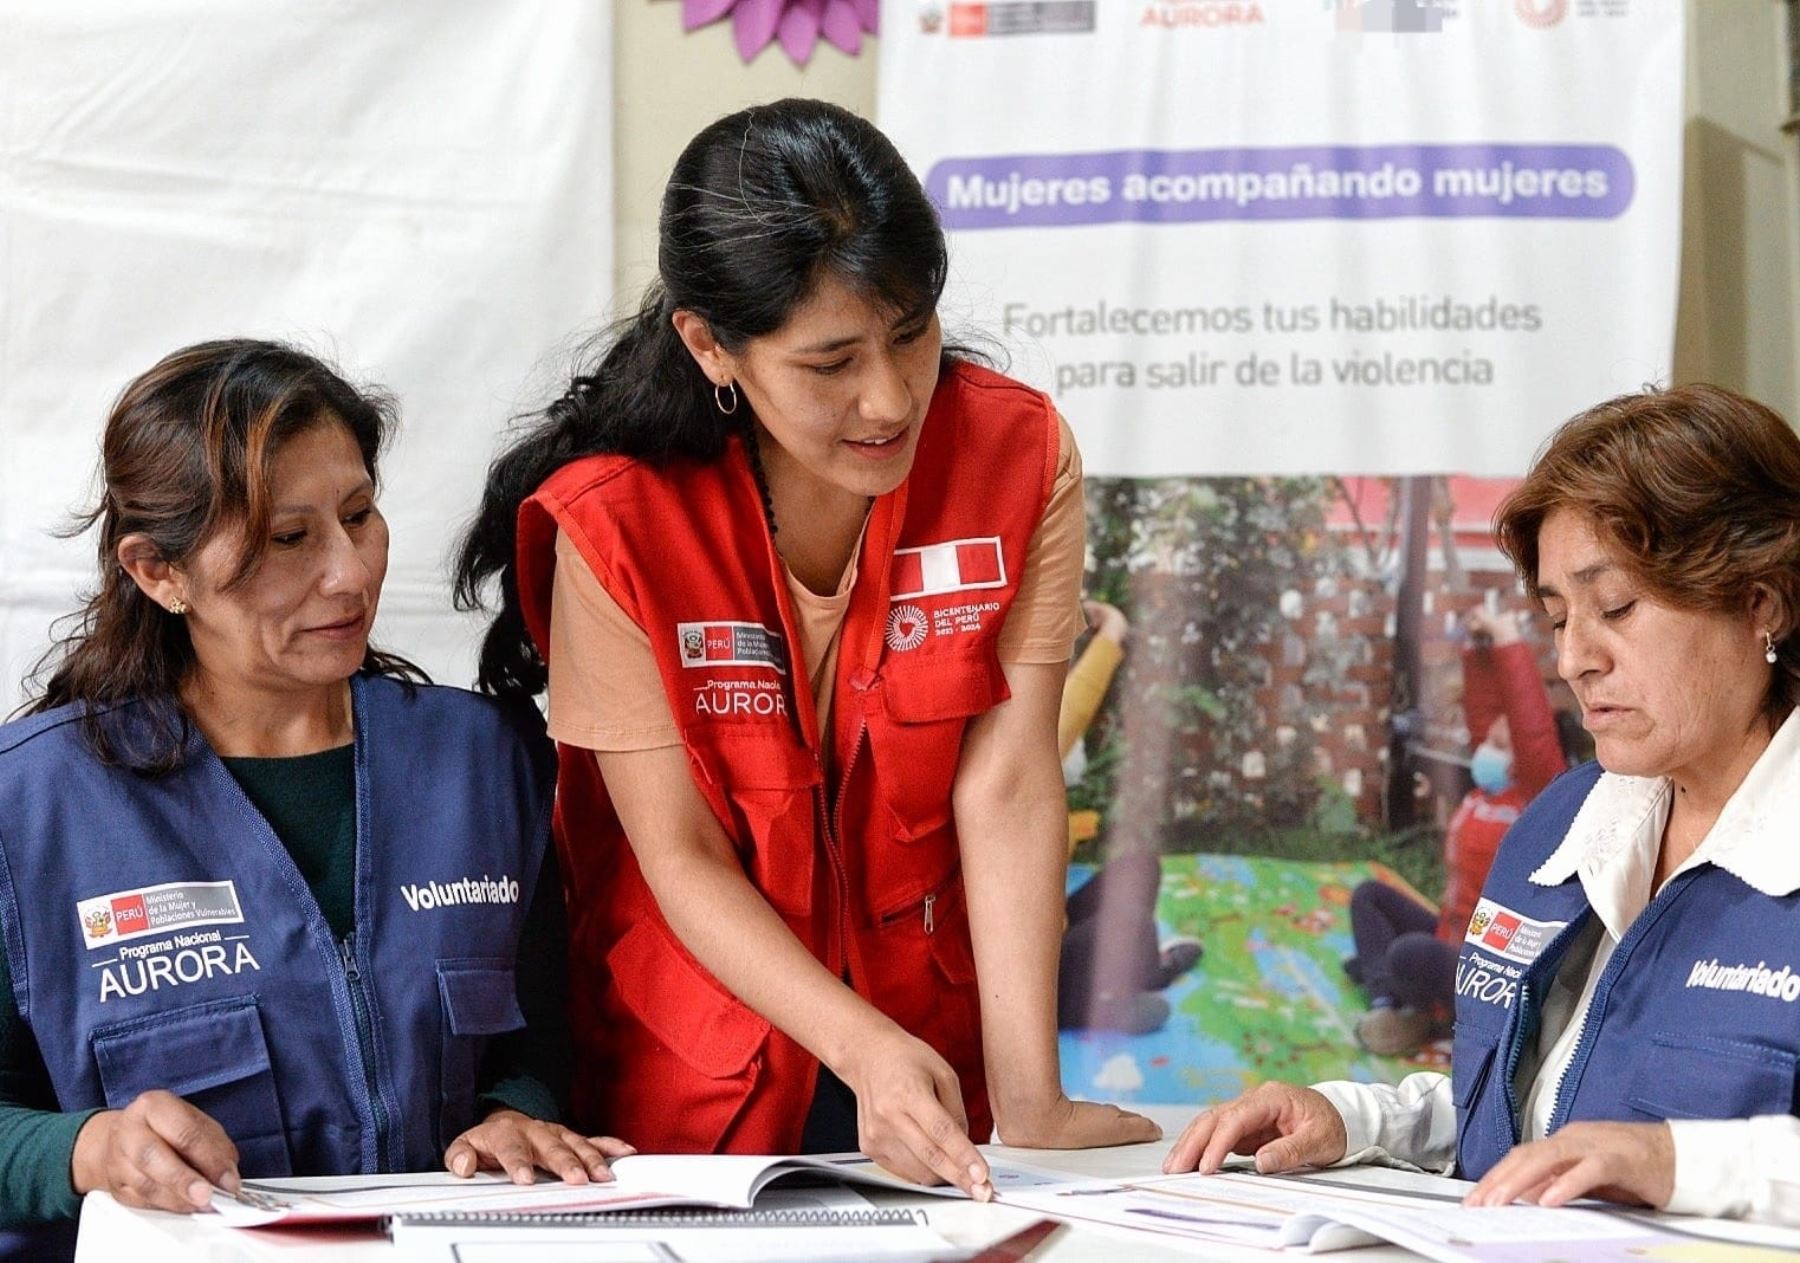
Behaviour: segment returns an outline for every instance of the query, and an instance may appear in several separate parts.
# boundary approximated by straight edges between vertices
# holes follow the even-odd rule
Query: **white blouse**
[[[1615,948],[1652,897],[1655,867],[1672,799],[1668,779],[1601,776],[1558,850],[1530,878],[1539,885],[1558,885],[1577,874],[1597,918],[1566,955],[1545,1001],[1535,1046],[1521,1056],[1516,1082],[1523,1093],[1522,1142],[1545,1136],[1559,1084],[1571,1061],[1597,984]],[[1674,1191],[1666,1209],[1677,1213],[1753,1218],[1800,1225],[1800,1117],[1780,1115],[1738,1120],[1668,1120],[1675,1151]],[[1677,872],[1711,863],[1766,894],[1779,898],[1800,889],[1800,710],[1789,716],[1727,804],[1707,836]],[[1334,1082],[1315,1085],[1342,1115],[1349,1143],[1341,1165],[1389,1159],[1446,1174],[1454,1167],[1456,1138],[1450,1078],[1440,1073],[1417,1073],[1395,1086]]]

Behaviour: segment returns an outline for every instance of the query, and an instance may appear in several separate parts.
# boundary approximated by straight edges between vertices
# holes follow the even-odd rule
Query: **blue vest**
[[[1723,869],[1704,863],[1669,880],[1627,930],[1600,978],[1571,1062],[1556,1092],[1549,1131],[1578,1120],[1730,1119],[1795,1112],[1796,1071],[1800,1064],[1800,894],[1772,898]],[[1557,849],[1602,773],[1596,763],[1565,773],[1539,796],[1507,832],[1460,950],[1451,1077],[1458,1124],[1458,1174],[1477,1180],[1519,1142],[1521,1105],[1513,1086],[1521,1053],[1537,1036],[1542,1003],[1569,948],[1594,917],[1577,875],[1552,888],[1532,883],[1528,877]]]
[[[122,1106],[147,1089],[168,1089],[214,1117],[237,1144],[245,1177],[435,1169],[448,1142],[473,1123],[477,1069],[488,1038],[523,1026],[514,980],[515,952],[547,842],[554,758],[534,714],[517,715],[466,691],[360,676],[353,680],[356,810],[355,934],[337,942],[288,852],[198,734],[178,772],[154,779],[100,764],[81,737],[81,710],[67,707],[0,728],[0,918],[18,1009],[36,1036],[61,1110]],[[108,723],[141,723],[141,708],[129,704],[107,712]]]

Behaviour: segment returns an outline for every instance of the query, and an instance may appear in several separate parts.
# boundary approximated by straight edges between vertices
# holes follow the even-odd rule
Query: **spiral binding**
[[[580,1226],[632,1228],[661,1227],[906,1227],[926,1224],[923,1212],[901,1209],[850,1210],[713,1210],[687,1208],[628,1212],[568,1213],[517,1211],[468,1212],[456,1211],[410,1213],[392,1217],[388,1223],[410,1226]]]

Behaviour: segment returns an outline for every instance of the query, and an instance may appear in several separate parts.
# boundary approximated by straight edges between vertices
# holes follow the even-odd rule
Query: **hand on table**
[[[859,1146],[862,1152],[899,1177],[921,1184],[951,1183],[982,1202],[993,1197],[987,1163],[970,1139],[958,1078],[947,1062],[926,1043],[896,1028],[863,1042],[855,1059],[839,1072],[857,1099]]]
[[[218,1122],[170,1091],[154,1090],[140,1094],[124,1109],[100,1111],[88,1120],[77,1134],[71,1162],[72,1183],[77,1194],[104,1190],[126,1207],[188,1213],[210,1207],[213,1185],[235,1192],[239,1184],[237,1150]]]
[[[444,1159],[446,1169],[465,1179],[480,1170],[503,1170],[516,1185],[532,1184],[540,1168],[573,1185],[612,1181],[609,1159],[635,1154],[634,1147],[612,1137],[585,1137],[567,1127],[530,1117],[512,1109],[498,1109],[486,1116],[481,1123],[459,1135],[447,1148]]]
[[[1661,1123],[1578,1122],[1569,1124],[1543,1140],[1517,1146],[1479,1181],[1463,1203],[1469,1206],[1505,1206],[1518,1199],[1552,1208],[1587,1195],[1611,1201],[1660,1207],[1666,1205],[1674,1191],[1674,1141],[1668,1125]]]
[[[1229,1154],[1254,1154],[1257,1171],[1267,1174],[1303,1167],[1326,1167],[1344,1158],[1348,1139],[1341,1115],[1326,1097],[1314,1089],[1276,1082],[1267,1082],[1227,1103],[1204,1110],[1191,1121],[1165,1159],[1163,1170],[1168,1173],[1197,1170],[1206,1175],[1217,1172]]]
[[[1161,1128],[1150,1119],[1109,1104],[1072,1101],[1060,1092],[1044,1105],[1027,1110],[1007,1109],[999,1124],[1000,1142],[1017,1147],[1048,1149],[1083,1149],[1154,1142],[1162,1138]]]

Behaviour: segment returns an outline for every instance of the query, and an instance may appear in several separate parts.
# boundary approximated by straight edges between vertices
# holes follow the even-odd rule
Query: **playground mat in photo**
[[[1448,1070],[1448,1039],[1428,1046],[1410,1059],[1368,1054],[1354,1041],[1355,1022],[1368,1007],[1362,991],[1343,973],[1342,962],[1353,951],[1349,917],[1350,893],[1358,883],[1374,878],[1411,890],[1388,866],[1373,862],[1315,863],[1236,855],[1165,855],[1157,910],[1160,935],[1185,934],[1200,938],[1206,952],[1198,965],[1164,992],[1173,1013],[1163,1030],[1135,1036],[1103,1031],[1063,1031],[1060,1042],[1065,1089],[1073,1096],[1122,1102],[1212,1104],[1272,1078],[1301,1083],[1338,1079],[1391,1083],[1420,1069]],[[1093,869],[1079,866],[1070,876],[1071,890],[1085,881]]]

